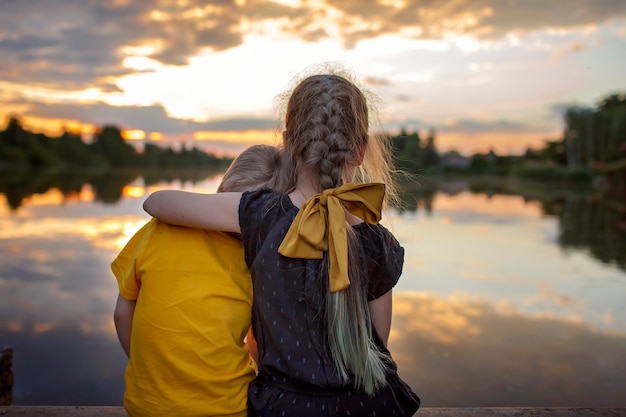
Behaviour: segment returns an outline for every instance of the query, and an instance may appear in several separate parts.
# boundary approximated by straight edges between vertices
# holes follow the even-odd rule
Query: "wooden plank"
[[[13,368],[13,350],[9,347],[2,347],[0,350],[0,406],[12,404],[13,398],[13,387],[14,383]]]
[[[122,407],[79,406],[21,406],[14,405],[6,407],[0,406],[0,417],[44,417],[97,417],[125,417],[128,415]]]
[[[626,417],[626,408],[580,408],[558,407],[554,408],[542,407],[503,407],[501,408],[424,408],[419,410],[415,417],[535,417]],[[94,407],[72,406],[14,406],[0,407],[0,417],[38,417],[42,416],[53,417],[119,417],[128,416],[122,407]]]

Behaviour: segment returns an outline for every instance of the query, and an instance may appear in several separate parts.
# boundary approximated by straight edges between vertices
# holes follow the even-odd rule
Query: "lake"
[[[493,179],[429,180],[427,176],[403,194],[404,208],[385,211],[383,223],[392,230],[406,250],[405,269],[394,293],[394,311],[390,348],[403,377],[423,399],[423,407],[492,406],[626,406],[626,209],[624,203],[587,190]],[[124,391],[123,375],[126,359],[116,337],[112,315],[118,289],[109,264],[132,235],[149,219],[141,206],[147,194],[163,187],[213,193],[220,179],[219,174],[189,176],[183,180],[159,177],[144,177],[136,173],[103,176],[39,175],[25,173],[0,179],[0,344],[14,348],[14,403],[36,405],[121,405]]]

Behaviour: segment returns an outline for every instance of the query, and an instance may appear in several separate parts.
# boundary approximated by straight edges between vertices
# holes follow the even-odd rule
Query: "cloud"
[[[3,6],[3,12],[0,16],[0,26],[2,27],[0,49],[4,63],[0,67],[0,76],[6,81],[21,81],[34,82],[40,85],[63,85],[66,89],[83,88],[97,84],[96,80],[101,76],[119,75],[125,72],[119,65],[121,58],[118,48],[130,40],[138,38],[142,32],[136,23],[137,13],[135,2],[123,9],[101,2],[48,2],[37,0],[20,2],[6,2]]]
[[[573,42],[568,46],[568,50],[571,52],[579,52],[584,51],[589,48],[582,42]]]
[[[441,149],[455,149],[467,155],[491,151],[507,154],[522,154],[528,148],[540,148],[549,137],[553,136],[556,132],[546,132],[545,126],[541,125],[524,123],[507,120],[489,120],[459,119],[435,126],[437,142]]]
[[[112,1],[66,1],[53,3],[42,0],[3,3],[3,12],[0,18],[0,51],[6,64],[0,67],[0,75],[7,81],[35,81],[46,84],[70,83],[69,88],[85,88],[99,85],[99,77],[122,74],[129,71],[122,67],[125,46],[153,46],[156,50],[152,56],[165,64],[186,64],[189,58],[203,49],[223,50],[241,44],[244,33],[239,27],[243,14],[237,7],[227,2],[221,4],[211,1],[170,2],[163,4],[147,0],[127,2]]]
[[[409,95],[403,94],[399,94],[395,96],[395,100],[402,103],[411,102],[412,102],[417,100],[413,97]]]
[[[124,129],[138,129],[148,132],[159,132],[165,134],[190,135],[194,132],[208,130],[225,131],[270,130],[276,128],[278,122],[270,118],[231,118],[201,122],[169,118],[162,106],[111,106],[103,103],[89,104],[68,104],[58,103],[51,106],[39,103],[32,103],[29,107],[29,111],[43,118],[58,119],[67,119],[70,114],[72,119],[98,126],[110,124],[116,125]]]
[[[619,0],[602,0],[591,3],[585,0],[538,2],[531,3],[521,0],[505,2],[494,0],[430,1],[414,0],[405,2],[399,7],[396,2],[381,3],[373,0],[365,2],[343,1],[331,3],[341,12],[342,35],[348,44],[352,44],[366,37],[373,37],[390,33],[411,33],[414,38],[423,39],[443,39],[447,37],[469,35],[484,39],[499,39],[511,33],[525,33],[549,29],[566,29],[594,25],[611,20],[626,17],[626,3]]]
[[[562,58],[569,54],[576,53],[580,53],[588,50],[589,46],[582,42],[578,41],[574,41],[567,44],[562,47],[557,47],[553,53],[556,58]]]
[[[455,120],[439,126],[435,130],[443,132],[485,133],[498,132],[529,132],[535,130],[537,130],[531,126],[520,123],[503,120],[482,121],[476,120],[465,119],[461,120]]]
[[[373,86],[389,86],[393,84],[393,83],[390,79],[381,77],[376,77],[368,76],[370,77],[365,77],[363,81],[368,85]]]
[[[108,77],[135,72],[122,66],[123,59],[129,54],[127,47],[151,47],[148,55],[164,64],[181,65],[204,50],[222,51],[241,45],[249,33],[294,38],[312,42],[335,36],[349,48],[361,40],[388,34],[401,34],[420,39],[442,39],[452,36],[470,35],[486,39],[498,39],[510,33],[526,33],[539,30],[588,26],[614,19],[626,18],[626,3],[621,0],[598,0],[591,3],[585,0],[565,0],[530,3],[520,0],[504,3],[494,0],[473,0],[428,2],[415,0],[405,2],[353,1],[346,0],[321,3],[304,2],[296,8],[265,0],[242,2],[197,0],[159,2],[152,0],[128,1],[103,0],[50,2],[45,0],[4,2],[0,22],[0,53],[4,57],[0,66],[0,76],[4,81],[21,82],[34,82],[40,85],[62,85],[68,89],[99,87],[110,89]]]
[[[551,117],[555,117],[561,119],[563,119],[567,111],[571,109],[586,109],[591,111],[593,109],[591,106],[572,101],[572,102],[555,103],[549,106],[548,110]]]

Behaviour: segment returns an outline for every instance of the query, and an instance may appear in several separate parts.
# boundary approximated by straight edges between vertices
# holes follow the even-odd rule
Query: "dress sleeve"
[[[246,264],[249,268],[255,257],[262,238],[265,234],[266,222],[262,221],[268,210],[269,199],[272,195],[270,190],[259,190],[257,191],[247,191],[242,194],[239,206],[239,221],[244,247]]]
[[[368,281],[368,302],[380,297],[391,290],[397,284],[402,272],[404,260],[404,249],[393,235],[385,228],[381,225],[377,225],[373,226],[367,225],[368,231],[365,236],[363,248],[364,252],[364,257],[367,263]]]
[[[138,296],[141,283],[140,279],[136,273],[136,265],[139,257],[143,251],[150,236],[153,232],[157,223],[157,219],[152,219],[135,234],[131,238],[112,263],[111,266],[112,271],[117,281],[120,295],[128,300],[136,300]]]

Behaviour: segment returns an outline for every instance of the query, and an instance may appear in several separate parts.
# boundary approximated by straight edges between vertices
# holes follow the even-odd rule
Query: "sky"
[[[123,129],[128,140],[150,140],[170,144],[197,144],[208,151],[234,155],[253,143],[273,143],[280,129],[277,100],[299,76],[322,63],[334,63],[353,73],[362,87],[377,97],[379,128],[391,134],[405,131],[434,132],[439,151],[455,150],[468,154],[493,150],[502,154],[523,153],[528,147],[539,148],[548,140],[559,139],[563,128],[563,111],[569,106],[592,106],[611,93],[626,93],[626,1],[620,0],[257,0],[0,0],[0,127],[13,115],[19,116],[27,129],[56,135],[64,129],[79,131],[87,138],[99,127],[110,123]]]

